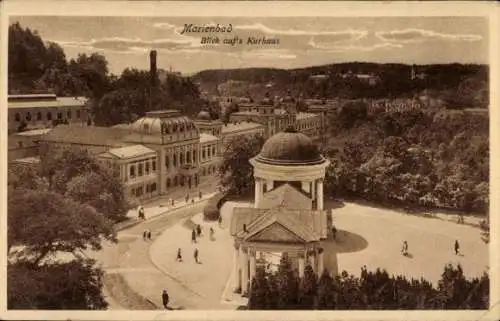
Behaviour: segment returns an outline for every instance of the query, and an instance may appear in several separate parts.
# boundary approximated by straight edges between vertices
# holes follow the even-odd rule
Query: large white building
[[[130,124],[122,124],[112,127],[103,127],[72,125],[59,125],[42,137],[42,143],[58,146],[78,146],[88,149],[103,162],[117,169],[129,195],[143,200],[159,195],[168,195],[177,191],[189,191],[197,188],[204,183],[213,183],[222,159],[222,147],[241,135],[264,135],[264,127],[259,124],[246,122],[224,125],[220,120],[212,119],[207,111],[202,111],[194,120],[175,110],[148,111],[145,116]]]

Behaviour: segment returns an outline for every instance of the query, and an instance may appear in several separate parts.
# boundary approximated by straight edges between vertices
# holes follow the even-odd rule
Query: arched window
[[[72,114],[71,110],[68,110],[67,113],[67,118],[70,119],[72,118]]]
[[[156,170],[156,160],[153,160],[152,163],[152,171],[155,172]]]
[[[184,125],[180,125],[180,132],[183,132],[184,130]]]
[[[138,176],[143,176],[143,165],[144,164],[140,163],[138,165]]]
[[[51,121],[52,119],[52,114],[53,113],[49,112],[47,114],[47,120]]]
[[[206,157],[206,153],[205,149],[202,149],[202,159],[205,159]]]
[[[180,153],[179,158],[179,164],[182,165],[184,164],[184,154],[182,153]]]
[[[169,156],[167,154],[165,157],[165,165],[167,169],[169,168],[170,164]]]
[[[19,122],[20,120],[21,122],[21,117],[20,113],[16,113],[15,116],[15,121]]]
[[[214,157],[216,153],[216,149],[214,145],[212,148],[212,154]]]
[[[174,152],[173,157],[173,166],[176,167],[177,165],[177,156]]]
[[[171,184],[171,180],[172,179],[168,178],[166,183],[166,187],[169,188],[170,188]]]
[[[129,170],[130,171],[129,174],[130,178],[135,178],[135,167],[136,166],[132,165]]]
[[[186,161],[187,163],[191,163],[191,153],[192,152],[188,151],[186,153]]]
[[[81,112],[82,111],[78,110],[76,112],[76,118],[79,119],[81,118]]]
[[[57,114],[57,118],[58,120],[62,120],[63,116],[62,118],[62,112],[58,112]]]
[[[37,114],[37,119],[38,121],[42,120],[42,114],[43,113],[39,112]]]
[[[174,178],[174,186],[177,186],[178,184],[178,178],[176,175]]]
[[[27,112],[26,117],[25,117],[27,121],[31,121],[32,117],[30,112]]]
[[[150,171],[150,166],[149,162],[146,162],[145,165],[145,174],[148,175],[149,175]]]
[[[197,152],[195,149],[193,152],[192,158],[193,156],[193,163],[196,163],[196,156]]]

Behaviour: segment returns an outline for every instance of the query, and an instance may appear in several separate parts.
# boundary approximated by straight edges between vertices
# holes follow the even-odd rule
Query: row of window
[[[199,178],[197,174],[195,174],[194,177],[194,182],[190,177],[186,177],[182,175],[177,175],[172,178],[167,178],[166,183],[166,187],[167,189],[171,187],[183,186],[187,185],[190,189],[193,185],[198,186],[199,182]]]
[[[32,121],[34,117],[31,113],[32,112],[26,112],[23,117],[22,113],[17,112],[16,114],[15,112],[15,121],[19,122],[23,120],[24,120],[28,122]],[[42,112],[37,112],[36,115],[36,121],[43,121],[43,120],[51,121],[53,120],[53,116],[52,112],[47,112],[46,115],[45,119],[43,119],[43,115]],[[73,115],[71,110],[67,110],[65,118],[63,115],[63,112],[57,112],[56,116],[58,120],[62,120],[64,118],[71,120]],[[80,119],[81,117],[81,110],[76,110],[76,119]]]
[[[143,186],[138,186],[140,187],[133,188],[131,189],[131,193],[133,196],[140,197],[143,195],[144,195],[144,190]],[[156,192],[157,188],[157,184],[155,183],[151,183],[153,184],[146,184],[146,186],[145,193],[147,194]]]
[[[201,171],[201,175],[203,176],[215,174],[217,170],[217,167],[215,166],[210,166],[206,168],[202,168]]]
[[[136,177],[136,176],[140,177],[144,175],[149,175],[151,171],[152,172],[156,172],[156,160],[152,160],[151,164],[151,168],[149,162],[139,162],[131,163],[129,169],[129,177],[132,179]],[[136,171],[136,167],[137,169],[137,174]]]

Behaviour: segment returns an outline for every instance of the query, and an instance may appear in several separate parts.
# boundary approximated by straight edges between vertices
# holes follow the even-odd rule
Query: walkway
[[[105,291],[109,293],[111,308],[120,308],[136,310],[144,310],[162,308],[161,293],[163,289],[168,289],[172,306],[176,308],[183,308],[183,306],[192,306],[188,298],[193,295],[180,284],[157,269],[149,259],[149,247],[159,235],[179,221],[201,212],[206,202],[214,193],[204,195],[202,200],[197,199],[195,204],[179,201],[174,209],[166,209],[162,211],[152,212],[148,216],[148,207],[144,204],[147,220],[137,222],[137,224],[117,233],[118,244],[104,244],[101,251],[88,253],[88,255],[98,260],[105,272]],[[152,241],[146,241],[142,239],[142,232],[147,229],[152,232]]]

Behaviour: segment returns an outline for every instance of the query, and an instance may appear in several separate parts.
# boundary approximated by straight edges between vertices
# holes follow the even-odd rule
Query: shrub
[[[225,201],[225,195],[221,193],[218,193],[209,199],[203,210],[204,218],[205,220],[210,221],[214,221],[218,219],[220,215],[220,211],[219,211]]]

